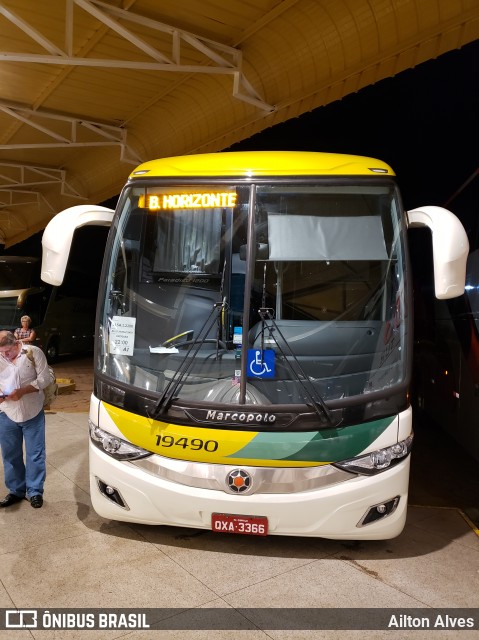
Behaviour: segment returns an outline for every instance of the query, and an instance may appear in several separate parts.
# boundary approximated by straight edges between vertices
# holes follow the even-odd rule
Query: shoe
[[[25,496],[20,496],[10,493],[1,501],[0,502],[0,508],[4,508],[10,506],[23,500]]]
[[[33,496],[30,499],[30,503],[33,508],[41,508],[43,504],[43,499],[42,495],[38,494]]]

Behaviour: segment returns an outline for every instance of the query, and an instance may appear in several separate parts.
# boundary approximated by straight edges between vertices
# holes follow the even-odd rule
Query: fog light
[[[356,526],[361,527],[372,523],[389,516],[395,511],[400,501],[400,497],[396,495],[396,497],[388,501],[371,506]]]
[[[97,476],[96,478],[97,484],[100,492],[104,497],[113,502],[120,507],[124,509],[129,510],[129,508],[118,490],[110,485],[107,484],[101,480]]]

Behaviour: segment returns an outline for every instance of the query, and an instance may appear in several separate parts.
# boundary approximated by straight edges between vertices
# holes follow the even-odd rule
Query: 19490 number
[[[204,441],[199,438],[191,438],[181,437],[175,440],[174,436],[168,435],[160,435],[162,434],[156,436],[156,446],[167,447],[178,446],[184,448],[188,448],[194,450],[199,450],[203,449],[208,452],[215,452],[218,448],[218,442],[212,440]]]

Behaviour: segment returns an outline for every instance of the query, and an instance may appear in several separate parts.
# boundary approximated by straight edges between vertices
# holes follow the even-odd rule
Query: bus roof
[[[129,179],[148,177],[174,177],[178,178],[193,177],[226,177],[299,176],[328,175],[332,176],[349,175],[395,175],[391,167],[382,161],[372,158],[353,155],[313,152],[285,151],[241,151],[179,156],[159,159],[143,163],[130,174]]]

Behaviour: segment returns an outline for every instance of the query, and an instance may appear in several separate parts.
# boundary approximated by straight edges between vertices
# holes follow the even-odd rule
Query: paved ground
[[[271,629],[260,625],[254,630],[210,630],[208,621],[202,631],[201,610],[217,609],[233,611],[246,625],[245,608],[276,608],[279,617],[287,607],[319,611],[329,607],[354,612],[351,608],[398,609],[405,614],[416,609],[474,608],[479,606],[479,533],[462,509],[451,503],[458,499],[451,490],[445,497],[432,480],[441,456],[420,458],[421,449],[429,449],[427,437],[421,437],[412,484],[412,497],[405,531],[397,539],[381,542],[352,542],[280,537],[256,538],[177,528],[123,524],[102,519],[92,509],[89,497],[87,453],[87,408],[91,385],[91,358],[55,366],[58,375],[75,378],[78,388],[72,395],[61,397],[47,416],[47,453],[48,467],[44,508],[35,511],[26,501],[0,511],[0,608],[67,608],[132,608],[152,609],[155,621],[165,615],[164,608],[182,608],[193,611],[193,630],[174,630],[173,618],[170,630],[155,631],[107,630],[13,630],[0,632],[2,640],[127,638],[133,640],[151,639],[246,640],[292,640],[390,638],[392,631],[308,631]],[[478,631],[434,630],[396,630],[396,639],[477,639]],[[458,478],[458,493],[468,482]],[[465,495],[460,499],[469,504],[473,499]],[[0,492],[6,491],[0,480]]]
[[[65,390],[68,389],[68,393],[61,393],[51,408],[53,412],[59,412],[66,411],[71,412],[84,411],[88,411],[89,404],[93,386],[93,360],[92,356],[85,356],[72,359],[62,358],[53,367],[58,380],[73,380],[75,389],[72,392],[70,385],[65,385]]]

